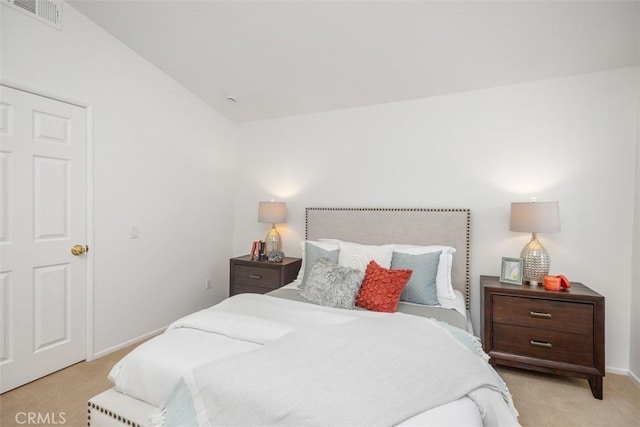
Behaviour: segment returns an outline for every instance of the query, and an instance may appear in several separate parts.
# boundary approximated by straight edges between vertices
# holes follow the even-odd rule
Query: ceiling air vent
[[[24,13],[40,21],[48,24],[58,29],[61,29],[62,23],[62,0],[1,0],[0,3],[6,5]]]

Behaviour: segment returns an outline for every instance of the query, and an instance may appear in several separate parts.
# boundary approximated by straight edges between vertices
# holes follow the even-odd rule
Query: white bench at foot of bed
[[[150,427],[150,416],[156,408],[148,403],[142,401],[120,393],[112,388],[91,398],[88,402],[88,414],[87,425],[90,427],[118,427],[122,426],[141,427]]]

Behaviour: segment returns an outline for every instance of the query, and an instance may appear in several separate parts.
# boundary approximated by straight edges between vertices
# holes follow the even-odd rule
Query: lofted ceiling
[[[450,1],[170,1],[75,0],[68,3],[233,121],[242,122],[399,101],[616,68],[639,65],[639,2],[591,1],[520,2]],[[235,104],[225,99],[229,96],[236,98]]]

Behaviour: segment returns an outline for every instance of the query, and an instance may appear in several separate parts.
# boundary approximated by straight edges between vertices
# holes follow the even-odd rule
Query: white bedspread
[[[142,344],[117,363],[109,374],[109,379],[115,386],[116,390],[156,406],[164,404],[174,387],[186,372],[204,363],[232,356],[258,348],[263,344],[278,338],[289,332],[305,327],[345,323],[361,317],[381,317],[387,314],[363,311],[344,310],[318,306],[258,294],[240,294],[227,299],[216,305],[179,319],[168,327],[165,333]]]
[[[269,343],[254,351],[204,365],[185,375],[166,407],[166,422],[167,426],[252,425],[271,426],[279,425],[292,426],[386,426],[395,425],[429,409],[454,401],[477,390],[484,389],[500,394],[501,388],[486,361],[460,344],[449,332],[433,320],[400,314],[374,319],[360,319],[346,324],[302,329]],[[495,411],[481,411],[484,425],[517,425],[515,414],[504,420],[494,417]],[[503,390],[503,404],[510,406],[510,396]],[[484,395],[473,398],[484,401]]]
[[[212,361],[236,360],[243,354],[248,354],[268,343],[272,343],[291,332],[312,327],[344,324],[360,318],[379,318],[396,315],[355,310],[351,311],[318,306],[263,295],[243,294],[230,298],[215,306],[188,316],[172,324],[165,333],[143,344],[115,365],[109,376],[119,391],[160,407],[166,402],[171,391],[183,376],[196,368]],[[507,421],[505,425],[512,425],[517,423],[499,394],[493,392],[489,395],[477,397],[474,393],[450,403],[416,415],[402,424],[417,425],[448,419],[454,414],[457,421],[469,425],[474,425],[479,413],[498,413]],[[472,400],[479,405],[477,410]]]

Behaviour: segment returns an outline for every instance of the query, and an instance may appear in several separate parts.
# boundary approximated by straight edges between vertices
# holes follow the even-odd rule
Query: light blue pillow
[[[391,265],[391,269],[411,269],[413,272],[409,281],[403,290],[400,300],[403,301],[431,306],[440,304],[437,295],[436,279],[439,260],[442,251],[415,255],[398,252],[394,252]]]
[[[310,270],[319,259],[323,258],[334,264],[338,264],[339,249],[329,250],[322,248],[310,242],[306,241],[305,244],[305,249],[304,272],[302,280],[299,286],[300,290],[304,289],[308,280]]]

